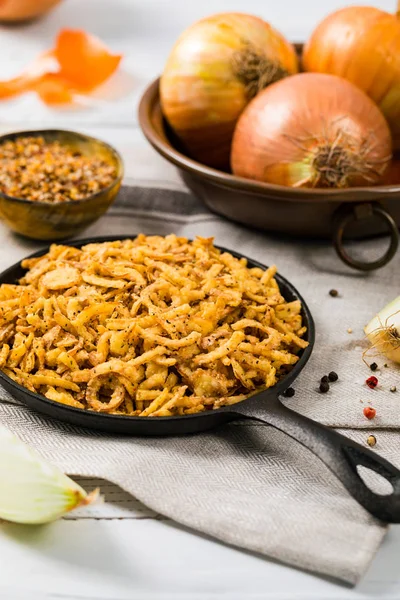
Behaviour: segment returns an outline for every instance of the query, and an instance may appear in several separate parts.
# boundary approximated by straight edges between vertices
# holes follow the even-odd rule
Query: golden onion
[[[395,149],[400,149],[400,0],[399,1],[399,14],[394,15],[373,7],[363,6],[348,7],[331,14],[318,25],[305,47],[303,57],[303,67],[308,71],[333,74],[346,78],[367,93],[378,105],[388,121],[393,136]]]
[[[312,187],[339,188],[377,184],[383,180],[391,157],[391,138],[389,129],[384,117],[372,100],[361,90],[347,80],[331,75],[312,73],[301,73],[275,83],[255,97],[239,118],[233,138],[231,159],[232,169],[236,175],[273,184],[295,187]]]
[[[161,78],[160,89],[162,109],[170,125],[190,156],[203,163],[216,168],[226,169],[229,165],[230,144],[237,119],[250,100],[261,90],[273,82],[298,71],[298,62],[294,47],[277,31],[266,22],[254,16],[237,13],[225,13],[206,18],[189,27],[180,37],[172,50]]]

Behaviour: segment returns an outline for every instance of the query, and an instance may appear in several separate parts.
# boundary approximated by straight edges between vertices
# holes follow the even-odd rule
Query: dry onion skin
[[[391,158],[391,135],[385,119],[379,109],[369,97],[353,84],[341,78],[331,75],[312,73],[302,73],[276,83],[260,93],[248,106],[239,119],[232,142],[231,164],[233,172],[238,176],[274,184],[299,188],[303,187],[340,188],[378,184],[383,180]]]
[[[214,248],[213,239],[198,238],[192,242],[174,235],[164,237],[139,235],[136,239],[85,245],[82,249],[54,244],[47,255],[23,261],[22,266],[28,270],[19,285],[3,284],[0,288],[0,367],[4,373],[25,387],[51,400],[77,408],[109,413],[149,417],[191,414],[236,403],[261,390],[274,385],[298,360],[299,350],[307,346],[299,301],[285,302],[275,278],[276,269],[247,268],[247,262]]]
[[[160,83],[160,90],[162,109],[169,123],[191,157],[205,164],[216,168],[225,169],[229,167],[230,144],[237,119],[247,104],[259,91],[275,81],[298,71],[298,60],[293,46],[277,31],[266,22],[254,16],[237,13],[226,13],[212,16],[195,23],[182,34],[176,43],[167,61]]]
[[[389,123],[393,136],[395,149],[400,149],[400,0],[399,2],[399,14],[394,15],[373,7],[365,6],[348,7],[333,13],[321,22],[314,31],[304,49],[303,62],[305,70],[324,73],[329,73],[344,77],[365,91],[379,106]]]
[[[28,92],[36,92],[42,101],[50,105],[59,105],[75,102],[77,94],[88,94],[107,80],[119,66],[122,56],[112,54],[99,38],[84,31],[64,28],[60,31],[57,37],[54,49],[42,53],[19,75],[7,80],[0,81],[0,100],[6,100],[12,97]],[[0,0],[0,11],[2,5]]]

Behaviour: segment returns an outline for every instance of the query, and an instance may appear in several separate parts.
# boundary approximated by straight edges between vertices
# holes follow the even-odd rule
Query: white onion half
[[[57,468],[43,460],[37,453],[22,442],[5,427],[0,426],[0,518],[17,523],[32,524],[40,524],[54,521],[68,512],[80,506],[92,503],[99,495],[97,490],[88,495],[80,486],[65,475]]]
[[[389,359],[400,364],[400,296],[399,296],[382,309],[369,323],[364,330],[369,340],[374,348]]]

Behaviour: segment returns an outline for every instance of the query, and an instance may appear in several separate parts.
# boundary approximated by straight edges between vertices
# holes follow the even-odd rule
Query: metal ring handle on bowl
[[[352,207],[340,208],[335,215],[334,220],[333,242],[337,253],[343,262],[352,268],[363,271],[371,271],[382,267],[389,263],[396,253],[399,245],[399,232],[396,223],[393,218],[382,205],[375,203],[362,203]],[[390,235],[390,244],[387,250],[383,256],[376,260],[371,262],[365,262],[351,257],[346,250],[343,243],[343,236],[348,225],[354,221],[359,221],[365,219],[373,218],[375,215],[385,222],[388,227]]]

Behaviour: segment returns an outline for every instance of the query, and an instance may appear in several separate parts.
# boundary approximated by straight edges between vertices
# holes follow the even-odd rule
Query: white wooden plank
[[[2,527],[0,534],[0,597],[5,600],[129,600],[219,600],[223,598],[231,600],[369,600],[399,600],[400,580],[398,565],[398,549],[400,545],[400,529],[393,530],[385,542],[374,564],[362,583],[353,590],[266,560],[260,557],[228,547],[165,522],[130,520],[124,521],[99,521],[59,522],[47,527],[25,527],[10,524]]]

